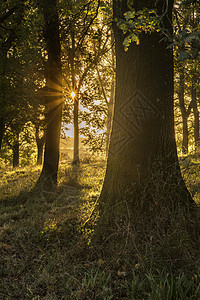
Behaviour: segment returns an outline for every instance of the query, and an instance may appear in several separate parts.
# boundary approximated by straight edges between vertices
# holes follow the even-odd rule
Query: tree
[[[192,70],[191,79],[191,100],[193,109],[194,119],[194,133],[195,147],[195,151],[198,151],[199,149],[199,112],[197,104],[197,87],[199,84],[199,74],[198,74],[196,65],[195,62]]]
[[[24,12],[24,6],[23,1],[19,1],[15,6],[9,7],[4,3],[1,8],[2,12],[0,16],[0,23],[2,23],[1,29],[0,44],[0,101],[1,105],[0,112],[0,151],[3,137],[5,130],[6,124],[7,104],[6,91],[6,87],[8,83],[6,79],[6,75],[8,59],[8,52],[17,38],[17,30],[13,27],[19,27],[21,23]]]
[[[63,102],[62,97],[62,86],[61,63],[61,51],[59,31],[57,8],[57,0],[43,0],[42,5],[43,12],[44,16],[45,26],[45,38],[47,46],[47,50],[48,54],[46,86],[46,92],[44,93],[46,101],[46,105],[48,110],[47,115],[47,119],[46,142],[45,147],[44,160],[42,172],[38,182],[44,181],[47,189],[53,188],[57,183],[57,176],[59,160],[59,146],[61,129],[62,107]]]
[[[106,57],[102,57],[101,61],[98,66],[90,71],[84,81],[84,84],[87,88],[80,94],[80,98],[81,104],[84,109],[80,114],[80,120],[84,121],[84,126],[80,130],[81,134],[85,136],[83,143],[87,145],[92,152],[103,152],[107,154],[107,150],[108,148],[110,131],[112,120],[112,116],[114,96],[114,59],[112,43],[111,46],[111,51],[106,54]]]
[[[197,148],[199,137],[199,115],[196,96],[196,88],[198,85],[197,65],[199,60],[198,56],[199,46],[199,39],[198,37],[200,33],[199,30],[199,4],[195,1],[188,1],[178,2],[177,0],[174,10],[174,30],[175,28],[174,36],[174,41],[175,65],[175,72],[179,72],[179,85],[177,93],[178,94],[179,102],[183,125],[182,129],[183,133],[182,150],[183,155],[188,153],[188,141],[189,143],[188,134],[188,120],[193,107],[194,119],[194,128],[195,150],[197,150]],[[188,105],[186,97],[187,95],[187,86],[190,90],[189,92],[191,100]]]
[[[97,234],[107,240],[112,236],[114,242],[119,234],[118,228],[122,228],[121,234],[125,241],[118,236],[121,247],[116,244],[116,252],[123,248],[132,229],[132,240],[144,227],[143,236],[139,236],[137,247],[145,240],[149,242],[152,232],[158,224],[154,224],[156,215],[163,214],[168,208],[169,214],[160,226],[160,230],[168,230],[169,226],[170,215],[176,214],[181,205],[187,210],[193,210],[194,203],[181,176],[177,155],[174,130],[173,97],[174,92],[173,85],[173,56],[172,49],[167,49],[169,43],[162,33],[167,31],[172,35],[172,16],[173,0],[145,1],[133,1],[132,12],[141,10],[145,7],[151,10],[157,10],[157,14],[161,17],[161,23],[163,30],[150,32],[144,28],[139,37],[139,42],[130,45],[129,49],[125,53],[123,45],[125,35],[114,22],[114,32],[116,47],[116,85],[114,115],[105,179],[99,201],[100,216]],[[120,1],[114,0],[113,4],[114,14],[114,20],[119,20],[128,9],[126,0]]]
[[[183,126],[182,133],[183,137],[182,144],[182,154],[187,154],[188,152],[188,145],[189,141],[188,136],[188,119],[190,115],[193,104],[192,100],[186,109],[185,100],[185,69],[183,65],[181,64],[179,69],[179,88],[178,92],[179,104],[181,112]]]
[[[65,8],[65,15],[61,14],[61,24],[62,36],[64,36],[64,42],[62,45],[63,53],[67,59],[67,62],[64,67],[68,93],[71,98],[71,93],[74,92],[73,101],[74,145],[74,151],[73,164],[79,165],[79,121],[80,117],[79,108],[79,103],[81,103],[81,95],[84,89],[88,89],[86,84],[87,78],[92,70],[96,68],[102,58],[108,50],[109,31],[110,27],[108,23],[108,14],[110,11],[110,7],[107,1],[87,1],[77,0],[75,1],[69,1],[62,4]]]

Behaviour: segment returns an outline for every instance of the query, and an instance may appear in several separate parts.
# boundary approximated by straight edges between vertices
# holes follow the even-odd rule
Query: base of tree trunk
[[[73,159],[72,164],[72,165],[79,166],[80,164],[80,160],[78,159]]]
[[[39,178],[36,183],[35,188],[40,190],[42,193],[46,191],[52,191],[56,189],[57,187],[57,174],[54,174],[50,175],[48,171],[47,174],[44,169],[41,173]]]
[[[102,259],[108,259],[115,264],[118,260],[123,261],[123,264],[130,264],[133,269],[134,266],[149,267],[155,265],[155,267],[165,267],[168,269],[180,270],[196,268],[200,260],[197,262],[199,255],[199,235],[200,231],[199,210],[184,185],[183,181],[178,185],[167,179],[162,182],[162,177],[159,183],[156,177],[152,177],[144,186],[134,185],[130,188],[112,198],[109,197],[108,188],[104,187],[100,198],[99,203],[104,203],[104,207],[100,206],[100,215],[94,237],[95,244],[98,243],[98,249],[101,253]],[[113,188],[111,182],[109,187]]]

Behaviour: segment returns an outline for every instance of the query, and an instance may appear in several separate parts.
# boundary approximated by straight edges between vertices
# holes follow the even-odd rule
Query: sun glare
[[[74,93],[76,92],[72,92],[71,95],[72,99],[74,99],[76,94]]]

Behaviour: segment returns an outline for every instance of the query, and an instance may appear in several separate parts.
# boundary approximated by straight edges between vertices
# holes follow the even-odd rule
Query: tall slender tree
[[[197,71],[196,64],[194,64],[191,76],[191,101],[193,109],[194,119],[194,133],[195,147],[195,151],[199,151],[199,116],[199,112],[197,102],[197,87],[199,83],[198,75]]]
[[[191,101],[188,106],[188,108],[186,108],[185,101],[185,71],[184,66],[180,66],[179,75],[179,89],[178,93],[179,101],[183,126],[182,132],[183,136],[182,145],[182,154],[187,154],[188,152],[188,146],[189,142],[188,135],[189,135],[188,128],[188,119],[190,115],[193,104],[193,102]]]
[[[57,176],[59,160],[59,148],[61,128],[62,108],[63,101],[62,98],[62,86],[61,63],[61,51],[59,31],[58,17],[57,8],[57,0],[42,0],[42,6],[45,24],[45,38],[47,47],[48,57],[47,67],[46,90],[44,94],[46,99],[47,113],[47,122],[46,139],[43,168],[39,181],[45,181],[45,188],[50,188],[54,187],[57,183]]]

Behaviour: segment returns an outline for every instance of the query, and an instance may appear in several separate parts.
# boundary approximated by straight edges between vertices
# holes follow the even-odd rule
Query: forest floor
[[[188,273],[176,274],[165,273],[160,270],[145,270],[135,265],[131,276],[127,276],[126,272],[119,269],[112,270],[107,262],[102,259],[93,247],[91,240],[93,228],[85,228],[84,225],[92,213],[100,193],[105,172],[105,161],[99,160],[82,163],[80,169],[74,168],[69,164],[61,164],[59,172],[59,188],[53,192],[34,191],[33,187],[40,173],[40,167],[30,167],[14,169],[0,169],[0,280],[0,299],[8,300],[13,299],[75,299],[100,299],[153,299],[200,299],[200,275]],[[200,203],[200,163],[194,156],[181,160],[182,171],[188,187],[196,202]]]

